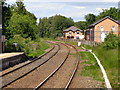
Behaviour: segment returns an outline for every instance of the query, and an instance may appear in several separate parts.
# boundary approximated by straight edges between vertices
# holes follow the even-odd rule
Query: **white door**
[[[102,32],[101,35],[101,42],[104,42],[104,40],[106,37],[106,36],[105,32]]]
[[[100,38],[101,42],[104,42],[104,40],[106,37],[106,35],[104,31],[104,28],[105,27],[101,26],[101,33]]]

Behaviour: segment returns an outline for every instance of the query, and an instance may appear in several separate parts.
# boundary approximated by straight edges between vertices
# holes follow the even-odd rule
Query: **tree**
[[[9,26],[7,28],[10,32],[12,38],[15,34],[21,34],[22,37],[26,38],[31,37],[31,39],[35,39],[36,37],[36,36],[38,29],[36,24],[35,23],[36,21],[35,20],[30,18],[28,15],[26,15],[22,16],[24,15],[20,15],[16,13],[14,13],[9,22]]]
[[[89,25],[93,24],[96,20],[96,16],[93,14],[88,14],[84,16],[86,17],[85,18],[88,25]]]
[[[7,31],[8,24],[9,26],[9,21],[12,15],[9,4],[8,6],[3,6],[2,9],[2,34],[6,36],[6,39],[9,39],[10,33],[8,29]],[[4,1],[2,4],[4,5]]]
[[[110,34],[109,32],[109,34],[105,39],[104,44],[103,42],[103,47],[107,49],[113,49],[118,47],[118,38],[115,34],[114,35],[112,31]]]
[[[104,11],[102,12],[97,16],[96,20],[102,19],[103,18],[107,16],[109,16],[114,19],[117,20],[118,20],[118,14],[119,16],[118,11],[118,9],[114,8],[116,7],[112,7],[109,9],[102,10]]]
[[[80,22],[76,22],[75,25],[76,27],[81,29],[82,30],[86,30],[87,28],[87,22],[85,21],[78,21]]]
[[[48,37],[55,38],[59,36],[62,36],[63,30],[73,25],[74,25],[74,21],[70,18],[67,18],[63,16],[59,15],[57,15],[47,18],[46,17],[42,19],[40,17],[39,22],[39,23],[38,27],[40,32],[40,36],[43,37]]]

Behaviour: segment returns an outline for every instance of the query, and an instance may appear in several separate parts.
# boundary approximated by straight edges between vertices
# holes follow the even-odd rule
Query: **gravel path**
[[[60,44],[61,48],[57,54],[47,62],[40,67],[35,70],[24,77],[18,80],[6,87],[7,88],[34,88],[41,82],[52,72],[53,72],[54,69],[58,67],[58,66],[63,60],[67,55],[68,51],[66,47],[67,46],[61,45]],[[62,55],[62,59],[61,57]]]
[[[63,65],[50,79],[44,84],[43,85],[41,88],[65,88],[65,87],[67,84],[74,70],[76,61],[76,57],[74,56],[76,53],[75,49],[71,47],[69,47],[70,49],[70,55],[69,56]]]
[[[18,78],[22,76],[33,69],[38,66],[44,62],[50,57],[52,56],[50,55],[53,55],[59,48],[57,45],[54,50],[53,50],[49,53],[38,60],[37,60],[34,62],[30,64],[29,64],[26,66],[20,69],[18,69],[18,70],[11,73],[2,77],[2,86],[6,85],[7,84],[12,81],[13,81]]]

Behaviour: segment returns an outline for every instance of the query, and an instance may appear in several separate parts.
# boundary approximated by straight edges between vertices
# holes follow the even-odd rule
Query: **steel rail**
[[[38,85],[32,90],[38,90],[46,81],[56,73],[56,70],[57,72],[67,59],[69,55],[70,51],[70,50],[67,45],[64,44],[64,43],[60,43],[64,45],[68,48],[68,52],[66,58],[64,60],[53,72],[45,79]]]
[[[77,56],[77,62],[73,73],[66,86],[64,90],[68,89],[69,86],[76,72],[79,62],[79,54],[76,48],[72,45],[66,43],[66,44],[71,46],[76,50]]]
[[[11,81],[7,84],[2,86],[1,88],[4,88],[16,81],[21,78],[25,76],[33,71],[38,68],[42,65],[44,64],[54,56],[57,54],[60,49],[60,45],[57,44],[59,47],[57,51],[49,58],[47,60],[36,67],[28,72],[17,78],[12,81]],[[38,59],[42,58],[40,57],[42,56],[38,57]],[[42,55],[45,56],[47,54]],[[36,58],[35,60],[37,60]]]
[[[55,44],[49,51],[43,54],[36,58],[32,60],[31,61],[31,62],[25,64],[15,69],[8,72],[4,74],[0,75],[0,77],[2,77],[15,71],[28,65],[29,64],[30,64],[41,58],[50,52],[55,48]]]

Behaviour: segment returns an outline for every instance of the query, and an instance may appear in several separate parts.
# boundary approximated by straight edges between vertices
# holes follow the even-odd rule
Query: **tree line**
[[[91,24],[107,16],[109,16],[114,19],[117,20],[118,20],[118,9],[114,7],[111,7],[108,11],[108,9],[103,10],[103,12],[102,12],[98,15],[97,16],[93,14],[89,14],[85,15],[85,21],[74,22],[72,18],[68,18],[64,16],[60,15],[56,15],[48,18],[47,17],[41,18],[40,17],[39,22],[37,25],[37,20],[36,16],[32,13],[28,12],[25,7],[23,2],[21,1],[22,2],[17,2],[14,4],[10,6],[11,5],[5,6],[3,6],[3,19],[2,17],[3,25],[3,29],[2,33],[5,35],[8,40],[13,37],[15,36],[13,35],[19,34],[24,38],[31,38],[31,40],[34,40],[41,37],[42,38],[55,38],[59,36],[62,36],[63,30],[64,30],[69,27],[74,25],[82,30],[86,30],[90,24]],[[4,5],[4,1],[2,4]]]

